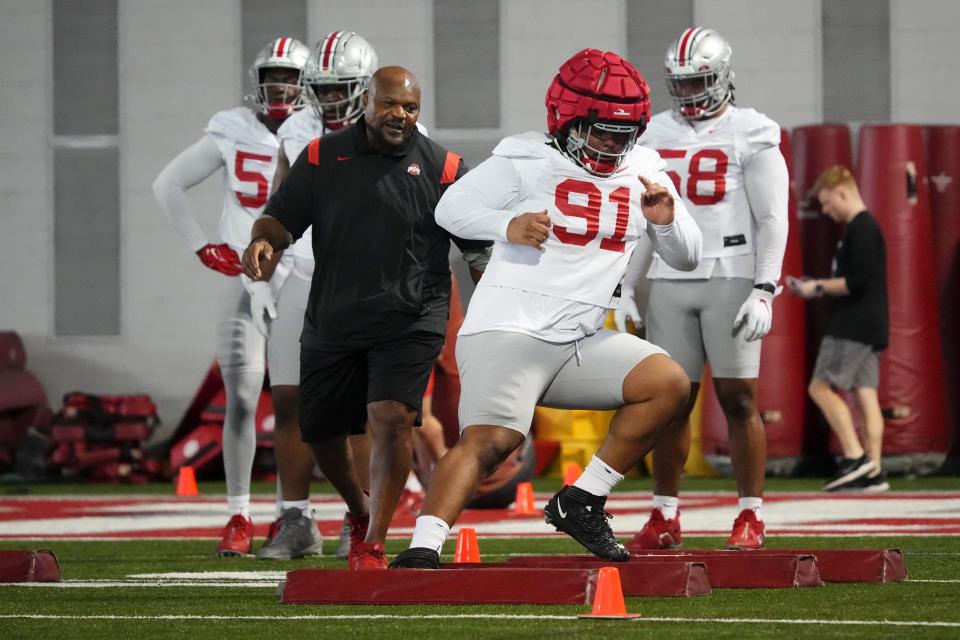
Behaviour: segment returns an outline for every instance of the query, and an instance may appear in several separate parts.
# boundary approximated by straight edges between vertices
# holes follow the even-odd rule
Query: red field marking
[[[0,539],[70,538],[74,539],[161,538],[216,538],[227,520],[224,500],[219,497],[180,498],[163,496],[30,496],[0,498]],[[786,535],[960,535],[960,492],[909,492],[874,495],[806,492],[768,494],[763,511],[768,533]],[[735,495],[702,492],[683,495],[681,510],[685,535],[727,535],[736,511]],[[539,516],[515,516],[510,509],[465,511],[458,524],[476,527],[479,535],[489,537],[531,537],[557,535]],[[643,526],[650,509],[649,493],[615,493],[608,502],[608,509],[615,517],[611,524],[619,535],[633,534]],[[324,536],[338,536],[345,506],[337,497],[325,496],[311,500],[318,524]],[[256,497],[252,505],[255,535],[262,538],[274,516],[273,499]],[[407,537],[414,524],[413,514],[396,516],[392,524],[392,536]],[[537,508],[542,508],[550,494],[536,495]]]

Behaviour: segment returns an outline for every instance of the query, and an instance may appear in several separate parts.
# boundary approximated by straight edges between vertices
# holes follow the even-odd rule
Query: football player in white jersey
[[[647,275],[652,279],[647,318],[647,338],[668,351],[692,380],[691,398],[677,425],[666,433],[654,450],[654,492],[652,513],[643,530],[630,543],[631,549],[672,548],[681,543],[678,501],[680,478],[690,445],[689,413],[696,398],[705,361],[709,361],[717,394],[728,423],[730,450],[739,496],[739,512],[726,546],[731,549],[762,548],[765,534],[761,511],[766,457],[766,435],[756,404],[761,340],[769,331],[787,236],[788,174],[779,146],[781,127],[760,112],[734,106],[730,46],[719,33],[705,28],[689,28],[667,49],[665,77],[674,108],[654,116],[639,143],[659,152],[669,166],[668,172],[703,234],[703,260],[694,271],[679,271],[656,256]]]
[[[635,336],[601,328],[609,308],[616,304],[615,293],[638,243],[651,243],[666,262],[678,269],[692,270],[699,263],[701,235],[676,194],[657,152],[634,144],[649,119],[649,89],[639,71],[615,53],[586,48],[564,63],[548,89],[546,99],[548,134],[531,132],[502,139],[490,157],[449,189],[436,210],[436,221],[453,234],[495,241],[492,257],[472,299],[457,342],[457,359],[461,378],[460,439],[437,466],[409,548],[396,557],[392,568],[437,568],[443,542],[470,496],[484,477],[526,438],[536,404],[562,408],[617,409],[606,439],[579,479],[553,496],[545,510],[545,520],[602,558],[624,562],[630,554],[614,537],[604,507],[608,493],[652,446],[687,402],[690,380],[663,350]]]
[[[269,297],[257,298],[252,310],[254,321],[269,326],[268,350],[271,388],[275,411],[274,450],[282,491],[282,519],[277,534],[256,553],[259,559],[290,559],[308,555],[317,545],[320,535],[312,516],[309,495],[313,464],[308,446],[301,441],[299,420],[300,336],[315,264],[312,243],[312,228],[308,228],[304,234],[285,254],[292,256],[292,271],[278,288],[276,303]],[[290,163],[297,158],[310,141],[352,124],[363,111],[361,98],[378,63],[376,52],[366,39],[354,32],[334,31],[320,39],[307,58],[301,82],[303,99],[308,106],[287,119],[276,132],[280,143],[277,168],[272,190],[276,190],[289,171]],[[366,435],[358,435],[350,438],[354,459],[368,464],[369,446]],[[346,548],[339,550],[337,555],[345,558],[349,543],[349,525],[347,525]],[[365,471],[359,477],[370,477]]]
[[[249,241],[251,228],[267,201],[276,167],[279,144],[275,134],[281,123],[301,107],[300,76],[310,50],[295,38],[279,37],[262,49],[249,70],[254,92],[247,97],[251,107],[239,107],[219,112],[211,118],[202,137],[172,160],[157,177],[152,187],[161,209],[205,266],[234,278],[242,272],[239,257]],[[216,548],[220,556],[248,555],[252,541],[252,522],[250,518],[250,478],[256,446],[255,415],[266,368],[265,338],[254,324],[251,307],[257,297],[273,298],[268,283],[245,283],[238,277],[218,326],[217,356],[227,396],[223,438],[223,454],[230,519]],[[185,192],[222,168],[224,179],[224,202],[216,241],[210,241],[196,220]],[[289,266],[279,267],[271,286],[279,287]]]

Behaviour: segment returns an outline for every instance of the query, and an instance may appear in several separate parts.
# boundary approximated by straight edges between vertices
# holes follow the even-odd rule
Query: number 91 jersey
[[[638,143],[657,151],[669,166],[667,172],[701,230],[703,238],[703,259],[697,271],[686,273],[677,272],[657,258],[650,272],[651,277],[672,277],[695,278],[708,277],[715,258],[751,255],[756,253],[754,226],[744,182],[744,170],[754,153],[780,145],[780,128],[776,123],[753,109],[729,106],[720,117],[691,122],[679,117],[671,110],[655,115]],[[747,273],[737,275],[753,278],[753,266],[751,262]]]
[[[276,170],[279,144],[276,138],[256,117],[250,109],[243,107],[217,112],[210,120],[204,131],[213,141],[220,151],[224,164],[224,206],[218,226],[218,234],[221,240],[229,245],[240,253],[248,246],[253,223],[261,214],[270,194],[270,185]]]
[[[624,275],[627,263],[647,225],[639,204],[644,189],[637,175],[667,183],[663,162],[654,151],[636,145],[617,173],[607,177],[597,177],[574,163],[549,143],[549,138],[542,133],[532,132],[504,139],[494,150],[493,155],[512,161],[516,177],[516,194],[501,208],[517,213],[548,211],[552,226],[542,251],[534,247],[506,242],[495,242],[491,259],[479,286],[500,286],[521,289],[601,307],[609,307],[615,290]],[[471,182],[469,172],[461,181]]]

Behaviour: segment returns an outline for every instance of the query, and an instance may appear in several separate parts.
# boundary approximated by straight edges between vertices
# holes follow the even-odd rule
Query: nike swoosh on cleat
[[[560,500],[558,498],[557,505],[557,510],[561,518],[566,518],[567,514],[562,508]]]
[[[336,159],[338,161],[343,161],[347,160],[352,159],[352,156],[337,156]]]

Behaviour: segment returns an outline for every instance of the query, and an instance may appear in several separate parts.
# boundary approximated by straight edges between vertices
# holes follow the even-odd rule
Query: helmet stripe
[[[688,28],[684,33],[680,41],[677,52],[678,64],[682,66],[682,65],[686,64],[686,59],[689,57],[687,52],[688,44],[691,40],[691,36],[699,29],[695,28]]]
[[[278,40],[276,48],[275,57],[284,57],[284,50],[289,38],[283,37]]]
[[[330,59],[342,32],[334,32],[329,35],[324,45],[324,52],[321,67],[324,70],[329,70]]]

